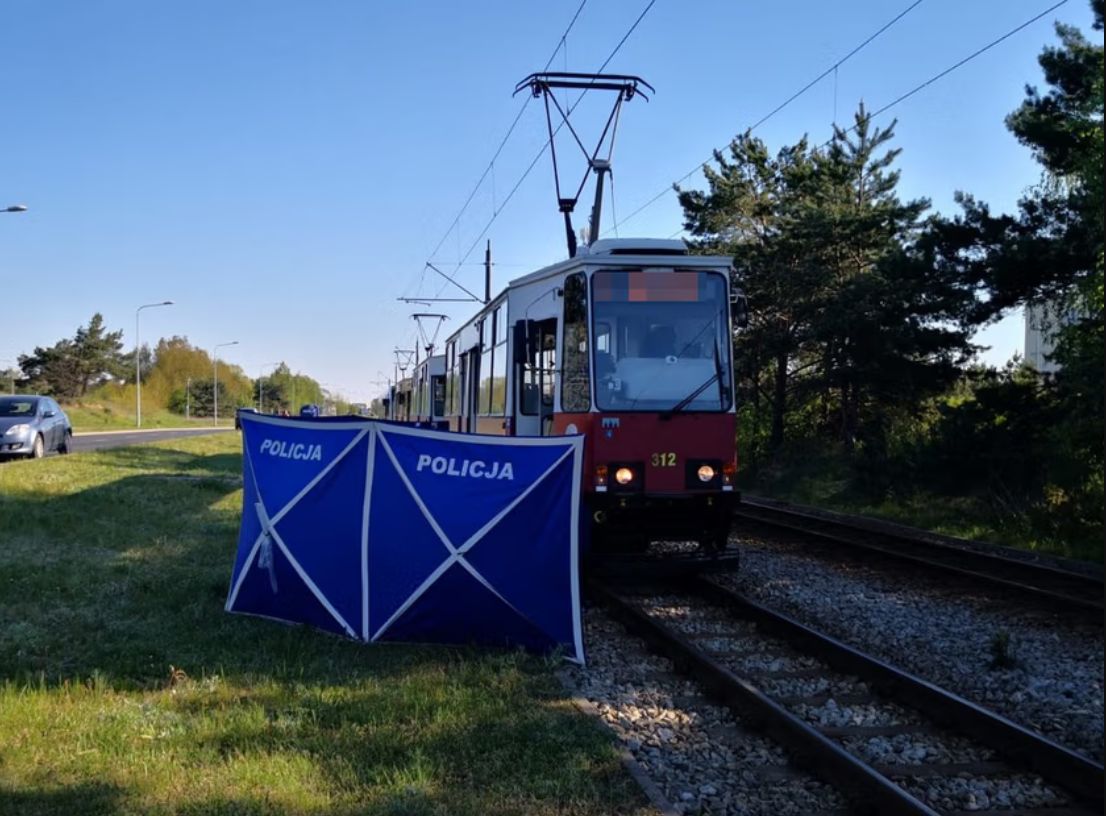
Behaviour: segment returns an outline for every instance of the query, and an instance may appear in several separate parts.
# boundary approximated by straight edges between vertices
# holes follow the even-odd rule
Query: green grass
[[[239,439],[215,436],[2,465],[0,476],[0,814],[585,814],[642,812],[643,801],[603,733],[565,701],[552,671],[558,664],[516,653],[410,646],[366,646],[308,629],[226,614],[222,609],[232,568],[241,500]]]
[[[136,417],[133,405],[126,409],[107,403],[78,404],[62,405],[76,433],[110,430],[126,430],[135,428]],[[179,428],[212,426],[212,418],[187,418],[160,408],[143,406],[142,428]],[[224,418],[220,409],[220,426],[233,426],[233,410]]]

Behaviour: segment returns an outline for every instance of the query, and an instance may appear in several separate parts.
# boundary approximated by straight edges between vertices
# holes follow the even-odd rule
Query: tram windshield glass
[[[718,272],[666,271],[596,271],[592,279],[594,372],[597,408],[610,411],[726,411],[732,406],[731,351],[725,277]]]

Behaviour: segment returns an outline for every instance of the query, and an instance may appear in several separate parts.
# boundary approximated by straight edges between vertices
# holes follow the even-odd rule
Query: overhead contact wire
[[[764,124],[806,93],[828,75],[834,72],[893,26],[925,0],[915,0],[848,53],[825,70],[744,131],[751,132]],[[682,183],[697,172],[709,158],[700,163],[675,181],[667,185],[654,196],[612,227],[613,230],[631,220],[639,214],[653,205],[670,191],[673,185]]]
[[[547,140],[519,179],[504,200],[497,213],[489,220],[457,264],[458,267],[464,264],[475,248],[479,244],[500,214],[517,191],[549,147],[553,139],[563,126],[563,121],[553,132],[552,136]],[[595,73],[601,73],[607,67],[653,6],[657,0],[650,0],[622,38]],[[568,116],[572,113],[586,94],[588,89],[586,87],[568,109]]]
[[[1060,0],[1058,2],[978,49],[951,66],[936,74],[865,117],[864,124],[889,110],[922,90],[995,47],[1004,41],[1067,3],[1069,0]],[[859,125],[854,125],[842,132],[846,133],[855,131]],[[829,139],[822,147],[828,146],[835,139]]]
[[[532,97],[527,96],[499,144],[491,159],[466,199],[460,210],[428,257],[433,259],[461,218],[490,172],[525,111]],[[561,36],[553,52],[547,61],[543,70],[547,71],[558,53],[565,44],[567,36],[570,33],[588,0],[582,0],[570,22]]]

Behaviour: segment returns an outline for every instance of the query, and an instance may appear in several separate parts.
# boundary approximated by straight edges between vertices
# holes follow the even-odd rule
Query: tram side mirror
[[[735,291],[731,293],[731,313],[733,324],[735,328],[747,328],[749,316],[747,299],[743,292]]]

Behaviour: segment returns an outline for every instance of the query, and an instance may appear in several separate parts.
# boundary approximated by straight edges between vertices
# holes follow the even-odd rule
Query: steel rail
[[[1032,598],[1051,605],[1093,614],[1100,623],[1103,617],[1103,582],[1101,578],[1043,564],[926,538],[841,520],[750,501],[744,497],[741,506],[734,514],[735,518],[789,530],[804,535],[930,569],[952,574]]]
[[[887,699],[903,703],[952,731],[959,731],[1004,756],[1012,769],[1030,769],[1095,807],[1093,811],[1077,808],[1047,809],[1058,814],[1102,812],[1103,766],[959,697],[729,591],[702,577],[683,576],[663,583],[666,588],[699,597],[752,622],[839,671],[859,677]],[[890,776],[896,770],[910,776],[910,768],[875,767],[854,756],[830,738],[865,729],[812,727],[698,646],[689,638],[650,616],[612,588],[592,580],[589,586],[616,619],[704,686],[715,699],[758,726],[792,753],[797,761],[824,780],[848,793],[861,810],[882,814],[933,814],[937,812],[895,783]],[[966,767],[957,765],[918,767],[915,772],[953,776],[964,770],[1001,772],[1003,766],[992,763],[973,763]]]
[[[863,811],[894,816],[938,816],[938,813],[807,724],[675,631],[653,619],[608,587],[594,582],[589,585],[616,619],[679,667],[683,667],[721,703],[737,713],[742,719],[751,721],[792,752],[798,764],[805,766],[825,781],[848,792]]]
[[[903,702],[951,730],[958,731],[993,749],[1012,763],[1033,771],[1080,796],[1101,806],[1103,799],[1103,766],[1030,730],[932,683],[855,649],[788,616],[768,608],[704,578],[690,577],[681,581],[689,592],[730,610],[812,653],[836,670],[859,677],[891,699]]]

